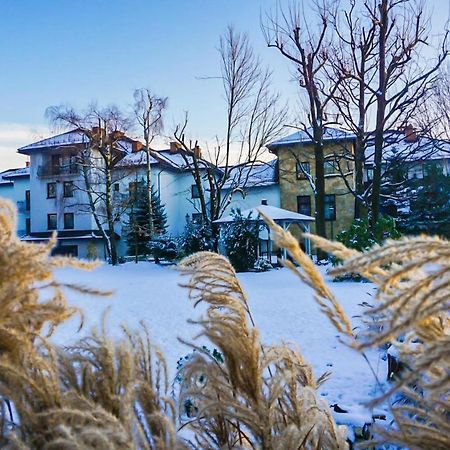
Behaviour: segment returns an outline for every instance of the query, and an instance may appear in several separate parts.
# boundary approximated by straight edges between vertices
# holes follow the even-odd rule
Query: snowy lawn
[[[172,379],[175,374],[177,360],[191,351],[176,338],[192,340],[198,330],[186,322],[188,318],[198,318],[202,310],[194,310],[187,296],[187,291],[178,285],[184,279],[174,268],[158,266],[154,264],[142,262],[136,265],[131,263],[116,267],[105,265],[91,272],[76,271],[72,269],[62,269],[57,272],[57,278],[63,282],[71,282],[95,288],[115,291],[112,297],[94,297],[67,292],[70,303],[83,309],[85,313],[85,328],[76,335],[79,320],[71,320],[59,328],[53,338],[58,344],[69,345],[79,338],[93,326],[100,326],[104,312],[108,307],[107,328],[110,337],[120,336],[120,325],[124,324],[135,330],[141,320],[145,321],[152,334],[153,341],[161,347],[167,360]],[[330,378],[319,391],[330,405],[336,403],[358,416],[364,411],[361,405],[373,396],[376,382],[368,364],[361,355],[345,347],[338,339],[338,334],[325,316],[321,314],[313,298],[312,291],[286,268],[263,273],[247,273],[238,275],[248,295],[251,309],[264,343],[291,342],[297,344],[308,362],[312,364],[316,377],[326,371],[333,372]],[[359,325],[358,315],[363,311],[362,302],[371,302],[370,294],[375,293],[373,284],[365,283],[342,282],[329,284],[354,324]],[[381,382],[386,379],[386,362],[381,360],[378,352],[372,351],[367,355]]]

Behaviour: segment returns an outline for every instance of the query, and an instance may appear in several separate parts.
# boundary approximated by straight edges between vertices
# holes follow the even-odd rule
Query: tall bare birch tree
[[[143,149],[146,156],[146,179],[147,199],[149,223],[148,226],[148,233],[151,238],[154,233],[152,203],[152,185],[151,162],[151,144],[156,136],[162,132],[163,128],[163,113],[167,106],[167,98],[159,97],[155,95],[147,88],[141,88],[134,91],[134,112],[136,120],[142,132],[144,143]]]

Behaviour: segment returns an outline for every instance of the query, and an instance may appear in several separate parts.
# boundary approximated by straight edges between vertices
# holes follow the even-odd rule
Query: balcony
[[[57,176],[62,176],[75,175],[79,174],[80,170],[79,165],[75,163],[71,163],[71,164],[55,166],[50,164],[42,165],[38,166],[37,176],[41,178]]]

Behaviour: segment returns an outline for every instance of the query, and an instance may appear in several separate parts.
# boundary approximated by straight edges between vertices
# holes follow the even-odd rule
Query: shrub
[[[238,209],[232,211],[233,221],[224,232],[223,239],[226,254],[237,272],[247,271],[253,267],[257,259],[257,251],[259,240],[260,224],[252,220],[251,214],[247,217],[242,216],[242,212]]]
[[[155,236],[150,242],[150,251],[154,258],[156,263],[159,264],[162,259],[171,262],[179,258],[179,243],[174,239],[167,235],[161,236]]]
[[[262,258],[258,258],[255,263],[254,265],[254,269],[259,272],[264,272],[273,269],[273,267],[271,263],[266,259]]]
[[[395,220],[388,216],[381,216],[375,226],[373,232],[368,219],[355,219],[349,229],[341,232],[336,236],[336,240],[342,243],[348,248],[363,252],[368,250],[376,244],[381,244],[387,239],[399,239],[400,234],[396,228]],[[346,274],[335,278],[335,281],[342,281],[346,279],[352,279],[356,281],[362,280],[361,275],[355,274]],[[334,266],[338,265],[343,261],[332,255],[331,260]]]
[[[214,236],[210,225],[206,224],[193,222],[186,214],[186,223],[184,232],[180,239],[179,246],[181,251],[184,256],[188,256],[199,251],[213,251],[215,242]]]

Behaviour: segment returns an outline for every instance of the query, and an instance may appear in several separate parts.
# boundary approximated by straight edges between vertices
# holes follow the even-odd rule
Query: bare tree
[[[167,98],[159,97],[155,95],[147,88],[141,88],[134,91],[134,113],[137,122],[142,131],[144,141],[144,145],[143,149],[146,156],[146,180],[148,211],[149,222],[148,227],[148,233],[151,238],[153,235],[153,222],[152,199],[152,185],[151,162],[151,150],[150,146],[155,137],[163,131],[163,113],[167,106]]]
[[[321,236],[326,237],[325,219],[325,206],[324,135],[325,127],[334,122],[328,120],[327,109],[340,82],[330,83],[326,75],[325,67],[328,63],[331,38],[329,31],[329,25],[330,5],[316,6],[318,24],[311,24],[311,17],[307,19],[302,10],[292,3],[287,9],[278,9],[275,14],[269,15],[263,26],[263,30],[268,47],[275,48],[294,65],[299,85],[304,95],[304,105],[307,112],[307,121],[301,123],[301,129],[308,134],[313,143],[315,164],[315,170],[314,179],[308,177],[311,183],[315,198],[315,216],[316,233]],[[325,255],[321,254],[317,256],[321,259]],[[317,32],[312,31],[317,28]]]
[[[117,244],[114,224],[119,213],[115,209],[112,187],[114,180],[113,171],[135,142],[124,135],[131,124],[130,119],[114,106],[102,109],[92,106],[85,112],[79,113],[70,107],[56,106],[47,109],[47,115],[53,123],[71,128],[75,128],[86,135],[87,139],[85,144],[78,154],[78,162],[81,166],[84,184],[77,187],[87,193],[89,209],[104,240],[112,265],[118,264]]]
[[[186,164],[191,172],[198,190],[204,223],[211,223],[222,216],[225,209],[230,203],[234,193],[245,190],[250,174],[249,169],[263,160],[263,154],[266,150],[266,144],[279,135],[287,116],[287,108],[281,101],[280,95],[272,91],[271,85],[272,73],[262,67],[260,60],[256,57],[246,34],[239,33],[230,25],[221,38],[219,47],[221,75],[226,103],[226,112],[225,135],[223,141],[218,140],[217,147],[208,154],[208,163],[200,157],[198,142],[187,141],[185,135],[188,125],[187,114],[183,123],[176,127],[174,137],[181,149]]]

